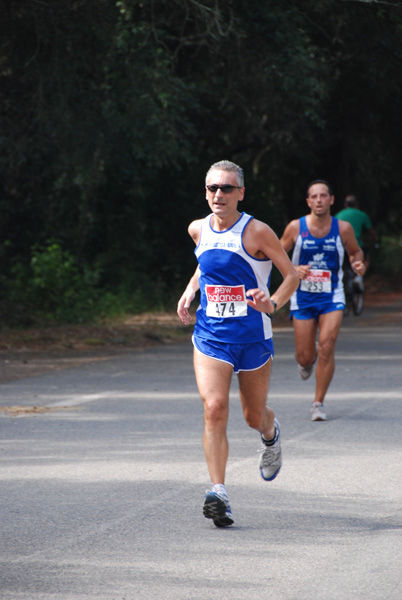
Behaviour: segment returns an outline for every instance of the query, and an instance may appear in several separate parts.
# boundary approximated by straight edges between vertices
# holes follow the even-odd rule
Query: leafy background
[[[166,307],[174,302],[195,267],[192,243],[186,232],[189,221],[207,214],[203,185],[204,176],[210,164],[225,157],[242,165],[246,176],[246,210],[272,226],[279,236],[288,221],[305,213],[305,192],[308,182],[320,176],[331,181],[336,191],[336,210],[341,208],[345,194],[356,193],[383,240],[371,268],[396,280],[402,273],[402,196],[400,176],[401,159],[402,7],[399,3],[362,0],[289,0],[252,3],[245,0],[122,0],[114,3],[109,0],[21,0],[17,2],[1,1],[0,94],[0,321],[3,326],[49,322],[78,322],[121,313]]]

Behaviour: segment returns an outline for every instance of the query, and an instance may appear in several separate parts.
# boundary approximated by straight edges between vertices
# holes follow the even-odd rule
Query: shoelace
[[[266,446],[265,444],[261,444],[263,445],[256,451],[263,454],[262,459],[263,464],[271,465],[274,460],[276,459],[279,452],[279,448],[277,444],[275,444],[271,446]]]

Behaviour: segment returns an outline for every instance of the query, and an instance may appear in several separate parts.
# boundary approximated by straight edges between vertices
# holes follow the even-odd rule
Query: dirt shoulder
[[[123,321],[93,325],[79,325],[47,327],[35,329],[13,330],[0,333],[0,384],[57,370],[73,367],[92,362],[106,360],[114,356],[158,345],[186,341],[190,343],[192,328],[183,326],[174,312],[157,312],[132,316]],[[402,289],[395,289],[380,281],[374,280],[366,287],[364,311],[360,317],[346,317],[357,326],[393,324],[402,325]],[[282,309],[277,316],[274,328],[290,327],[287,309]]]
[[[105,360],[114,356],[157,345],[174,343],[191,339],[192,328],[187,328],[181,324],[175,313],[157,312],[132,316],[122,321],[111,322],[94,325],[70,325],[12,330],[0,333],[0,384],[56,370],[78,366],[86,363]]]

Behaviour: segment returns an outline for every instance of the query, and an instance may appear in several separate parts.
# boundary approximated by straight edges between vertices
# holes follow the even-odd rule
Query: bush
[[[11,327],[28,326],[41,321],[56,323],[75,323],[92,322],[97,319],[114,318],[146,311],[166,309],[176,305],[177,299],[183,290],[176,292],[170,287],[166,289],[159,277],[130,276],[116,288],[99,288],[100,268],[92,268],[86,264],[79,265],[76,259],[68,250],[64,250],[57,241],[49,241],[46,246],[35,245],[31,250],[31,257],[28,267],[19,262],[12,266],[8,276],[0,274],[0,325]]]
[[[99,278],[99,274],[86,265],[78,265],[77,261],[68,250],[63,250],[59,243],[50,240],[44,248],[36,244],[31,250],[31,258],[29,264],[25,265],[21,262],[16,262],[10,269],[9,274],[0,276],[1,291],[0,306],[0,323],[9,326],[28,325],[39,320],[61,323],[83,322],[92,320],[96,311],[97,292],[96,285]]]
[[[394,236],[382,236],[380,246],[377,250],[372,252],[372,267],[374,272],[381,275],[400,279],[402,275],[402,236],[398,237]]]
[[[76,260],[69,251],[63,250],[57,242],[52,242],[44,248],[39,246],[33,246],[30,265],[32,274],[28,286],[32,307],[35,312],[49,320],[61,322],[77,322],[87,320],[93,313],[96,296],[95,286],[98,280],[98,273],[94,272],[86,265],[79,267]]]

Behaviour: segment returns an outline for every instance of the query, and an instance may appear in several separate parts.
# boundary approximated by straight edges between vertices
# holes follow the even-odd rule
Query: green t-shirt
[[[362,242],[361,236],[364,231],[372,228],[372,224],[370,219],[367,214],[359,209],[350,207],[342,210],[335,215],[336,218],[349,222],[352,226],[354,230],[357,241],[361,248]]]

